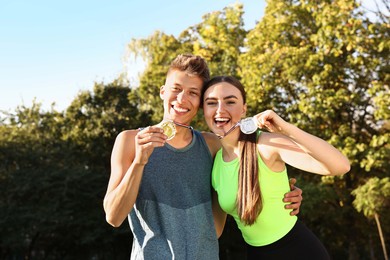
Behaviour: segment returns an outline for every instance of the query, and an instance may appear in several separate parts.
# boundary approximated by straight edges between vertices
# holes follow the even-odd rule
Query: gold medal
[[[167,140],[171,140],[175,135],[176,133],[176,129],[175,124],[171,121],[164,121],[160,123],[157,126],[163,129],[164,133],[168,137]]]

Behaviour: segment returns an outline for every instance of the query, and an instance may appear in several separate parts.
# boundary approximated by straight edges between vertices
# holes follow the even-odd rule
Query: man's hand
[[[295,186],[296,180],[295,178],[290,178],[289,182],[291,191],[285,194],[283,201],[289,204],[284,205],[286,209],[292,209],[292,211],[290,213],[291,216],[297,215],[299,212],[300,206],[303,198],[302,195],[302,190],[299,188]]]
[[[155,147],[161,147],[165,144],[167,137],[164,133],[164,131],[162,128],[154,126],[149,126],[139,130],[135,137],[135,157],[133,163],[144,165],[147,163],[149,158]]]

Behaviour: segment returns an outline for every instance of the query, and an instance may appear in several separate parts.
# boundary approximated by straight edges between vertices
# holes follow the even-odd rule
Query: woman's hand
[[[256,119],[258,123],[258,127],[261,129],[265,129],[269,131],[269,132],[278,133],[282,133],[283,131],[283,126],[288,123],[273,111],[271,110],[267,110],[265,111],[260,113],[254,116]]]

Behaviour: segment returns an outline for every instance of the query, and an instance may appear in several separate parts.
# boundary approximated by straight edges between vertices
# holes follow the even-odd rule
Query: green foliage
[[[368,218],[373,218],[375,213],[379,214],[383,209],[390,206],[390,178],[388,177],[381,179],[374,177],[371,178],[364,184],[352,191],[352,195],[356,197],[354,201],[353,200],[353,205],[356,209],[359,212],[363,211],[364,215]]]
[[[192,34],[193,48],[193,53],[200,55],[205,58],[208,62],[211,74],[214,75],[230,75],[237,76],[238,63],[238,58],[244,43],[246,32],[243,27],[243,5],[238,3],[222,9],[224,11],[217,11],[203,15],[203,21],[199,24],[190,28],[189,30]]]
[[[41,111],[39,104],[34,104],[31,108],[23,107],[17,109],[16,114],[10,114],[7,119],[8,123],[0,126],[0,196],[0,230],[2,237],[0,244],[0,258],[19,256],[27,259],[36,258],[61,259],[112,258],[116,255],[119,259],[128,258],[131,237],[128,229],[113,230],[105,221],[102,202],[108,181],[110,154],[115,137],[120,131],[130,128],[136,128],[151,121],[149,116],[139,112],[135,91],[114,82],[108,85],[96,84],[93,92],[81,92],[65,113]]]
[[[351,171],[342,178],[335,177],[323,178],[323,184],[333,188],[328,196],[332,193],[336,194],[345,211],[330,207],[326,214],[333,217],[323,219],[321,225],[329,228],[334,226],[333,219],[348,226],[352,223],[361,223],[361,217],[353,211],[351,191],[359,185],[361,179],[370,176],[386,176],[390,161],[388,128],[390,100],[389,95],[389,46],[390,41],[388,24],[369,21],[363,14],[356,1],[281,1],[269,1],[263,18],[254,29],[248,32],[245,47],[247,51],[240,56],[239,63],[241,79],[247,88],[249,111],[254,114],[265,109],[274,109],[284,118],[311,133],[327,140],[349,157],[352,165]],[[328,248],[332,252],[348,257],[363,255],[372,250],[372,246],[356,239],[362,229],[367,231],[368,228],[345,229],[342,225],[339,229],[327,229],[332,231],[337,230],[337,234],[322,234],[323,241],[332,241]],[[318,185],[318,176],[304,174],[292,169],[291,173],[298,174],[300,180],[304,179]],[[313,207],[309,215],[316,215]],[[311,203],[305,198],[304,206]],[[345,252],[339,252],[341,248],[346,248]],[[315,221],[310,218],[309,225]],[[324,203],[324,197],[320,201]]]
[[[387,252],[385,240],[385,236],[383,234],[382,227],[380,219],[380,215],[386,214],[384,209],[388,209],[390,204],[390,178],[388,177],[381,179],[375,177],[371,178],[364,184],[352,191],[352,195],[356,197],[354,201],[353,200],[353,205],[359,212],[363,211],[364,215],[369,219],[375,219],[378,229],[378,233],[380,237],[384,256],[387,260]]]

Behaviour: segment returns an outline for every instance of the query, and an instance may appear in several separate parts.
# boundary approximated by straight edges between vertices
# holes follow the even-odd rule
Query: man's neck
[[[192,141],[193,136],[192,131],[192,129],[184,127],[178,126],[176,126],[176,133],[174,138],[166,142],[173,147],[178,149],[183,148],[189,145]]]

